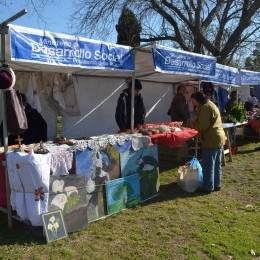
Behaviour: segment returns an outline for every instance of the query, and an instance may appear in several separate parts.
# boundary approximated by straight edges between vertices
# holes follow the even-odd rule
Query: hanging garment
[[[58,76],[56,73],[54,77],[53,90],[52,88],[53,94],[53,99],[57,102],[60,107],[61,108],[65,110],[66,108],[65,102],[61,89],[59,85]]]
[[[37,87],[35,75],[34,73],[31,73],[29,78],[28,89],[27,87],[26,97],[27,101],[32,107],[33,108],[37,109],[37,110],[40,114],[42,111],[40,100],[37,90]]]
[[[7,119],[7,127],[9,134],[17,135],[25,132],[28,128],[28,123],[26,115],[23,106],[20,92],[14,89],[10,89],[12,90],[6,91],[6,99]]]

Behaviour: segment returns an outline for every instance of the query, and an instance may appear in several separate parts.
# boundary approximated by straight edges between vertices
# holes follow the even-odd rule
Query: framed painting
[[[87,210],[88,222],[94,221],[104,217],[107,215],[106,207],[106,203],[105,182],[111,180],[116,179],[120,177],[120,169],[119,154],[116,148],[111,145],[107,145],[107,147],[103,149],[93,149],[87,148],[82,151],[76,151],[76,171],[77,175],[85,175],[87,180],[86,184]]]
[[[45,236],[46,236],[47,243],[53,242],[53,241],[68,237],[68,235],[61,210],[56,210],[58,211],[54,211],[42,214],[42,218]]]
[[[107,205],[108,215],[113,214],[121,211],[127,208],[133,207],[135,205],[139,204],[141,200],[140,197],[140,187],[139,176],[140,175],[137,174],[133,175],[106,182]]]
[[[84,230],[87,228],[88,221],[87,216],[87,209],[86,186],[86,176],[82,175],[66,175],[62,176],[50,176],[49,198],[48,205],[48,211],[61,210],[63,215],[67,230],[68,233],[73,232]]]
[[[120,153],[121,173],[122,177],[130,176],[138,173],[140,177],[140,182],[141,200],[144,201],[158,195],[159,187],[160,183],[159,182],[159,177],[158,154],[158,148],[155,144],[155,146],[150,146],[142,148],[137,151],[133,152]]]

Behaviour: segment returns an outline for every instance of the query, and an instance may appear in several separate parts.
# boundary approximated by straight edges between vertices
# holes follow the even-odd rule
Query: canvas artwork
[[[50,212],[42,214],[42,220],[45,234],[47,242],[48,243],[64,238],[68,236],[61,209],[56,211]]]
[[[80,231],[86,229],[88,221],[87,217],[87,213],[86,186],[86,176],[82,175],[68,175],[64,176],[50,176],[49,200],[48,205],[48,212],[55,210],[61,210],[63,215],[65,224],[66,224],[67,232],[71,232]]]
[[[108,215],[113,214],[123,210],[124,209],[132,207],[137,204],[141,202],[140,195],[140,187],[139,176],[140,175],[137,174],[133,175],[106,182],[107,205],[108,211]]]
[[[119,154],[113,146],[109,145],[106,148],[101,150],[95,149],[92,150],[88,148],[83,151],[76,151],[76,173],[81,175],[85,175],[87,179],[86,189],[87,195],[87,213],[89,222],[94,221],[107,215],[106,207],[106,203],[105,182],[109,180],[117,179],[120,175],[120,171]]]
[[[158,195],[159,187],[160,183],[159,182],[159,178],[158,155],[158,148],[155,144],[155,146],[151,146],[145,147],[137,151],[133,152],[126,152],[120,154],[121,160],[120,159],[121,165],[121,173],[122,177],[129,176],[138,173],[140,177],[141,200],[144,201]]]

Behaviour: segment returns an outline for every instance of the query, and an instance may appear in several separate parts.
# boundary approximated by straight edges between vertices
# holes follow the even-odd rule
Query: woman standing
[[[195,120],[191,123],[192,127],[199,131],[199,138],[201,142],[202,148],[202,158],[203,180],[203,190],[205,193],[209,193],[213,191],[217,191],[221,189],[221,182],[222,176],[221,161],[222,157],[223,145],[225,144],[226,136],[222,126],[222,122],[220,112],[217,106],[213,102],[209,100],[204,96],[202,92],[196,92],[192,94],[191,98],[193,105],[197,107],[197,116]]]

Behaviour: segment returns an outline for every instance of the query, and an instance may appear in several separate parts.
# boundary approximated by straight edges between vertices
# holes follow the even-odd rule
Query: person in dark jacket
[[[170,113],[171,117],[171,121],[176,121],[183,122],[184,126],[187,123],[190,118],[190,115],[187,101],[185,97],[186,89],[187,88],[183,85],[179,85],[177,89],[177,93],[173,98],[172,102],[171,103]]]
[[[42,116],[37,110],[37,109],[32,108],[30,104],[28,103],[27,102],[25,94],[21,93],[22,104],[23,104],[28,123],[28,128],[24,133],[20,134],[20,138],[23,138],[22,142],[23,144],[27,144],[38,143],[42,141],[47,141],[47,124],[43,117]],[[8,143],[11,144],[17,144],[17,140],[16,142],[17,136],[15,135],[10,135],[8,139]]]
[[[122,131],[123,132],[128,130],[131,129],[131,99],[132,81],[130,81],[128,88],[123,90],[118,99],[117,104],[115,115],[116,122],[121,132]],[[145,119],[146,111],[142,97],[140,91],[142,89],[142,85],[140,81],[136,79],[135,80],[135,88],[134,109],[134,128],[138,128],[142,126],[144,123]]]
[[[230,114],[232,109],[237,103],[237,93],[236,91],[232,91],[230,95],[230,99],[227,102],[225,107],[226,113],[226,114]]]

